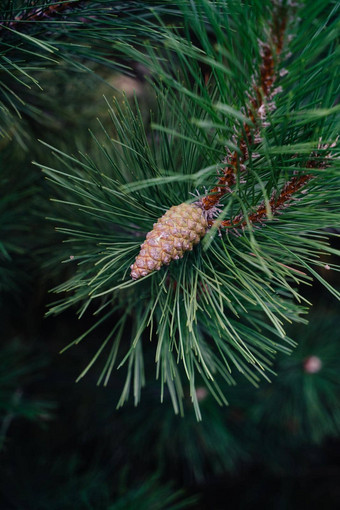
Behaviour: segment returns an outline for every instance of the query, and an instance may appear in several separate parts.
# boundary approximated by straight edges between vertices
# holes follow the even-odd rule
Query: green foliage
[[[293,456],[303,455],[303,451],[316,451],[315,445],[337,437],[340,431],[339,408],[339,348],[337,324],[338,319],[335,308],[332,314],[311,314],[309,327],[294,327],[294,333],[300,344],[289,356],[279,355],[274,365],[278,375],[271,383],[263,382],[258,390],[249,391],[249,387],[244,381],[231,388],[224,388],[228,393],[231,405],[221,408],[216,405],[213,396],[205,385],[196,389],[203,418],[202,422],[197,422],[189,403],[188,390],[185,401],[186,411],[185,420],[173,415],[168,396],[162,406],[157,405],[155,388],[150,387],[143,399],[143,404],[135,411],[129,407],[119,414],[126,436],[119,439],[131,452],[132,459],[142,456],[151,464],[155,463],[162,473],[169,473],[190,483],[201,483],[214,477],[238,472],[241,467],[255,461],[267,466],[270,471],[290,473],[294,468],[292,461]]]
[[[77,75],[78,81],[88,80],[90,75],[94,75],[94,64],[101,67],[132,74],[131,66],[123,56],[121,48],[134,41],[138,47],[142,47],[142,40],[147,36],[150,41],[157,36],[154,26],[155,14],[164,9],[162,0],[151,10],[152,2],[130,2],[124,3],[114,0],[103,0],[59,2],[51,0],[36,0],[32,2],[27,0],[7,0],[2,4],[0,31],[0,137],[8,140],[13,139],[21,146],[27,148],[28,138],[31,134],[25,123],[26,120],[47,126],[51,121],[48,106],[50,102],[44,93],[45,87],[50,88],[44,74],[49,70],[57,75],[66,67],[69,73]],[[177,9],[169,5],[165,8],[169,14],[176,15]],[[100,84],[99,77],[96,85]]]
[[[2,153],[2,159],[0,163],[0,185],[2,193],[0,199],[0,214],[1,218],[0,229],[0,303],[4,312],[8,300],[17,304],[21,301],[23,292],[28,286],[30,279],[27,269],[32,261],[32,254],[30,250],[36,241],[32,240],[32,230],[33,216],[27,216],[27,206],[33,204],[37,188],[31,175],[25,172],[21,158],[16,159],[9,156],[7,148],[3,148]]]
[[[340,429],[339,400],[339,383],[338,379],[339,367],[339,334],[337,326],[338,318],[333,316],[325,316],[321,319],[313,318],[307,331],[297,328],[294,335],[299,341],[299,347],[290,358],[281,358],[277,370],[279,375],[272,388],[267,385],[263,387],[253,405],[253,414],[255,419],[263,425],[265,429],[274,428],[276,434],[292,435],[294,440],[320,442],[327,436],[338,436]]]
[[[155,477],[154,477],[145,482],[139,487],[130,490],[126,495],[122,496],[113,504],[108,507],[109,510],[133,510],[138,507],[142,510],[179,510],[187,508],[192,508],[193,504],[197,502],[197,498],[193,497],[182,499],[182,491],[178,491],[174,492],[170,484],[161,485]]]
[[[186,497],[183,490],[175,490],[172,484],[162,482],[157,475],[146,477],[137,482],[127,481],[124,476],[124,470],[119,474],[114,473],[103,466],[99,466],[92,463],[84,468],[78,456],[74,454],[68,455],[55,455],[54,458],[48,457],[40,452],[40,461],[39,465],[30,462],[28,458],[24,458],[19,451],[14,451],[11,466],[15,470],[16,482],[20,484],[20,492],[14,487],[13,478],[9,478],[7,473],[2,473],[2,504],[11,502],[11,508],[19,510],[21,508],[41,510],[48,508],[52,510],[86,509],[91,510],[132,510],[136,508],[158,510],[180,510],[193,507],[198,497]],[[49,470],[41,469],[42,463],[49,463]]]
[[[169,394],[164,399],[164,403],[160,406],[156,389],[150,382],[143,398],[143,404],[134,410],[129,407],[125,408],[119,416],[125,433],[124,437],[126,446],[131,453],[131,459],[136,459],[140,456],[145,457],[145,466],[157,466],[161,473],[167,473],[180,480],[184,480],[188,484],[205,482],[210,478],[228,473],[236,473],[241,464],[249,460],[249,439],[245,444],[244,439],[251,429],[253,424],[249,428],[244,422],[238,423],[238,411],[239,398],[236,391],[228,389],[233,399],[230,407],[219,408],[213,397],[205,386],[198,387],[196,391],[203,419],[199,423],[190,403],[189,388],[185,388],[185,418],[174,415]]]
[[[46,363],[41,359],[29,355],[21,343],[16,340],[2,347],[1,351],[0,378],[0,450],[6,443],[8,431],[13,421],[22,418],[38,422],[41,425],[45,422],[51,419],[51,412],[55,407],[54,403],[41,398],[37,395],[30,395],[29,386],[35,379],[39,378],[39,372]]]
[[[63,296],[51,307],[50,315],[76,305],[80,319],[88,310],[96,318],[89,332],[106,320],[113,326],[97,353],[79,377],[83,377],[102,352],[107,351],[107,361],[97,382],[106,384],[114,368],[126,366],[127,376],[118,406],[122,405],[132,393],[137,404],[144,381],[143,350],[149,350],[148,338],[153,341],[157,376],[161,384],[161,400],[166,384],[176,412],[182,411],[182,375],[188,382],[192,401],[198,418],[200,413],[195,387],[204,383],[220,404],[228,403],[220,381],[235,385],[235,374],[240,373],[256,386],[271,372],[272,359],[278,351],[288,353],[294,342],[285,333],[285,323],[300,321],[306,302],[297,287],[317,277],[337,298],[340,294],[324,280],[317,268],[326,264],[320,255],[338,253],[329,244],[324,228],[337,224],[340,215],[334,205],[339,198],[337,148],[330,146],[336,138],[336,59],[334,10],[326,9],[330,2],[320,2],[316,22],[294,24],[293,56],[286,55],[285,65],[290,73],[278,81],[283,90],[278,96],[276,109],[269,116],[269,125],[261,130],[262,143],[250,147],[245,180],[238,179],[234,191],[222,199],[223,210],[216,221],[254,211],[262,200],[267,205],[273,190],[280,190],[293,175],[313,172],[315,176],[308,185],[308,191],[260,230],[248,223],[242,235],[218,235],[218,229],[213,227],[195,251],[157,273],[137,281],[129,280],[129,268],[153,223],[171,206],[190,200],[190,192],[215,185],[217,168],[222,168],[227,146],[237,150],[232,134],[245,130],[243,108],[260,64],[258,38],[266,38],[271,3],[240,6],[238,2],[207,2],[203,0],[194,5],[183,1],[184,36],[165,26],[161,28],[166,50],[159,54],[151,48],[149,58],[157,80],[153,83],[158,99],[158,110],[154,114],[153,130],[149,133],[136,104],[109,105],[115,133],[105,130],[107,141],[98,143],[98,154],[74,156],[55,150],[59,169],[43,167],[49,179],[62,189],[58,204],[60,230],[66,241],[64,262],[74,266],[74,275],[55,290]],[[209,66],[210,77],[207,85],[202,64]],[[76,345],[86,337],[85,333],[69,345]],[[308,160],[318,161],[311,169]],[[125,341],[128,330],[130,334],[129,344]]]

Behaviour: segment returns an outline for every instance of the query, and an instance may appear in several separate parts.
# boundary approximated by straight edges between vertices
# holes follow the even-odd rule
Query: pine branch
[[[126,379],[119,407],[132,395],[136,404],[145,383],[144,352],[152,348],[144,338],[156,341],[155,355],[162,400],[167,389],[176,412],[182,412],[185,392],[187,387],[198,418],[202,417],[195,387],[203,383],[220,404],[228,403],[220,381],[234,385],[238,372],[256,386],[272,372],[272,361],[278,351],[287,353],[296,343],[285,334],[285,323],[302,321],[308,304],[298,287],[317,277],[337,298],[340,294],[319,274],[326,254],[339,254],[328,242],[328,233],[322,230],[338,223],[339,216],[334,204],[339,197],[336,137],[336,75],[333,21],[326,22],[324,31],[318,30],[324,19],[323,11],[315,26],[306,24],[304,38],[311,42],[307,48],[302,45],[300,32],[291,42],[297,53],[289,58],[281,37],[272,38],[289,73],[284,76],[275,71],[275,86],[282,86],[282,93],[275,95],[276,110],[265,112],[269,126],[262,126],[260,113],[255,123],[247,117],[253,111],[247,98],[252,77],[266,76],[274,87],[271,64],[260,53],[258,42],[267,34],[270,3],[240,6],[238,2],[216,3],[200,0],[197,10],[187,2],[182,3],[184,25],[183,32],[161,25],[160,30],[166,46],[158,53],[151,47],[149,57],[158,104],[151,134],[146,130],[137,104],[115,102],[109,109],[114,125],[114,136],[105,129],[106,143],[99,142],[96,158],[87,155],[71,156],[51,147],[59,161],[59,168],[43,167],[48,178],[59,187],[60,232],[69,241],[64,246],[64,262],[74,266],[73,276],[54,290],[62,297],[51,306],[50,315],[76,305],[80,317],[94,309],[93,330],[105,321],[111,324],[110,331],[94,357],[81,373],[82,378],[105,350],[109,353],[98,382],[106,384],[115,367],[126,368]],[[226,171],[235,176],[232,193],[224,193],[220,200],[223,208],[209,229],[205,227],[206,216],[196,197],[188,201],[189,194],[196,188],[216,186],[216,166],[225,156],[226,145],[241,158],[240,140],[246,144],[249,157],[244,162],[246,179],[241,178],[242,172]],[[218,225],[229,218],[237,218],[251,227],[250,220],[266,221],[267,229],[244,229],[244,235],[217,237]],[[148,244],[148,256],[141,254],[146,276],[131,281],[127,274],[147,233],[158,244],[155,259]],[[162,247],[170,228],[173,242],[169,266],[164,265]],[[200,224],[207,232],[190,254],[192,228]],[[87,337],[85,333],[67,346],[76,345]],[[301,61],[307,61],[305,73],[300,77]],[[252,147],[248,140],[245,125],[250,126]],[[319,73],[327,63],[328,73],[323,73],[321,83]],[[130,47],[130,56],[139,57],[138,51]],[[124,342],[124,332],[129,325],[129,340]],[[150,256],[158,263],[149,269]],[[258,128],[262,139],[254,144]],[[236,125],[240,139],[233,141]],[[209,66],[210,76],[207,82],[205,66]],[[200,217],[192,227],[192,215]],[[339,270],[335,264],[329,264],[330,270]],[[294,200],[300,192],[303,200]]]
[[[224,220],[219,223],[219,227],[230,228],[243,228],[250,224],[263,223],[264,220],[272,219],[273,216],[280,214],[282,209],[288,207],[292,200],[298,200],[293,196],[300,191],[311,179],[315,178],[315,174],[304,174],[299,177],[294,177],[286,183],[278,196],[276,191],[273,191],[272,196],[267,206],[264,202],[259,205],[254,213],[249,214],[246,218],[240,214],[231,220]],[[325,153],[329,148],[333,149],[337,147],[338,138],[331,144],[327,144],[323,145],[319,143],[318,149],[323,151],[323,155],[318,154],[317,152],[313,153],[313,158],[309,159],[306,164],[306,168],[319,170],[327,168],[330,164],[331,159],[334,157],[331,152]],[[213,226],[214,222],[210,219],[210,225]],[[307,193],[307,190],[303,190],[302,193]]]
[[[232,186],[236,184],[238,171],[244,174],[250,157],[249,150],[263,141],[261,131],[272,124],[266,119],[276,108],[274,97],[282,91],[282,87],[273,88],[279,76],[285,76],[289,71],[278,68],[278,63],[273,60],[278,58],[283,50],[286,26],[293,17],[294,11],[289,3],[285,6],[280,2],[274,3],[268,42],[260,42],[260,50],[261,62],[259,72],[251,78],[252,92],[247,94],[249,103],[243,108],[242,117],[246,120],[242,123],[239,135],[233,134],[233,144],[238,149],[230,152],[223,162],[226,165],[216,185],[201,199],[191,207],[185,204],[173,207],[154,225],[154,229],[148,233],[140,252],[131,268],[131,278],[137,279],[160,269],[162,265],[183,257],[185,251],[191,251],[200,240],[214,224],[212,217],[220,213],[220,201],[227,192],[232,193]],[[218,228],[224,228],[239,227],[243,228],[254,223],[262,223],[266,215],[270,218],[290,203],[296,193],[314,177],[311,173],[300,177],[295,177],[285,184],[278,198],[274,189],[271,199],[258,205],[256,211],[247,215],[240,214],[231,219],[218,222]],[[306,165],[307,168],[318,168],[314,160],[309,160]],[[325,163],[319,161],[319,168],[325,167]],[[329,144],[322,148],[319,143],[319,149],[329,148]],[[335,141],[330,148],[337,147]],[[237,124],[233,129],[237,133]],[[325,157],[333,157],[330,153]],[[253,154],[253,158],[260,156]]]
[[[284,69],[278,70],[278,60],[283,49],[285,31],[288,19],[292,14],[291,10],[287,12],[287,7],[278,2],[273,11],[268,41],[264,42],[259,41],[260,47],[261,62],[259,72],[251,79],[252,89],[248,96],[248,103],[244,109],[246,120],[243,124],[241,132],[233,135],[233,143],[238,149],[230,152],[224,161],[226,165],[218,182],[201,201],[202,210],[209,211],[219,205],[220,200],[227,192],[231,192],[231,187],[236,184],[236,175],[239,169],[243,174],[246,170],[245,164],[249,159],[248,147],[261,142],[261,129],[270,124],[266,121],[267,113],[276,110],[274,96],[282,90],[280,88],[274,89],[278,74],[282,76],[288,71]]]
[[[271,198],[269,201],[269,206],[270,216],[268,213],[268,208],[264,202],[259,205],[254,213],[250,214],[246,217],[239,215],[231,220],[223,220],[220,224],[221,227],[230,228],[230,227],[239,228],[237,227],[243,228],[250,224],[262,223],[264,219],[269,216],[270,218],[279,212],[283,207],[287,207],[293,198],[292,195],[296,194],[306,183],[314,177],[310,174],[308,175],[304,175],[300,177],[294,177],[284,185],[284,186],[278,197],[274,191]]]

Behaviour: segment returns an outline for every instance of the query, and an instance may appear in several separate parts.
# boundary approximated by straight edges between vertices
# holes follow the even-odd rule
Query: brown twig
[[[270,211],[272,217],[282,209],[288,206],[294,198],[293,196],[305,186],[314,176],[313,174],[306,174],[298,177],[294,177],[284,185],[279,195],[274,192],[268,204]],[[268,215],[268,208],[264,202],[259,205],[255,211],[246,217],[243,215],[238,215],[231,219],[222,221],[220,226],[228,229],[233,228],[237,229],[246,227],[248,224],[261,223],[266,220],[270,219],[270,215]]]
[[[248,224],[261,223],[268,220],[276,214],[279,214],[280,210],[290,205],[291,201],[295,199],[294,195],[300,191],[309,181],[316,177],[313,173],[309,173],[292,177],[283,187],[280,193],[274,192],[267,207],[264,202],[259,205],[254,212],[245,217],[244,215],[240,214],[231,219],[225,220],[220,223],[219,227],[230,229],[244,229]],[[329,167],[332,154],[329,150],[337,146],[338,138],[331,144],[323,144],[320,139],[317,150],[312,153],[304,168],[312,169],[316,169],[320,170]],[[211,219],[208,226],[212,226],[214,222]],[[270,210],[270,214],[268,214],[268,205]],[[324,151],[321,155],[320,150]]]
[[[231,187],[235,184],[238,171],[245,172],[245,162],[249,159],[248,146],[255,145],[261,141],[261,135],[260,130],[267,125],[266,118],[267,112],[275,109],[274,97],[279,91],[274,85],[278,76],[287,73],[283,68],[278,72],[277,61],[283,50],[284,38],[288,19],[287,8],[280,3],[275,4],[268,42],[259,42],[262,60],[257,79],[253,78],[252,93],[248,95],[248,105],[246,109],[246,116],[252,123],[244,123],[237,143],[239,151],[230,152],[225,160],[226,166],[223,171],[223,175],[219,178],[217,183],[201,201],[201,207],[206,211],[214,210],[225,193],[232,191]],[[262,203],[257,207],[255,211],[245,216],[240,214],[231,219],[225,220],[219,223],[219,228],[234,229],[237,233],[237,229],[244,229],[248,224],[261,223],[270,218],[289,205],[295,196],[314,176],[313,174],[306,174],[295,176],[284,185],[280,193],[274,192],[268,204]],[[310,160],[306,163],[306,168],[323,168],[327,167],[327,160],[319,158],[317,153],[312,153]],[[208,221],[209,226],[213,225],[215,221],[210,217]],[[319,143],[318,149],[326,149],[330,146],[323,146]]]
[[[226,165],[223,171],[223,175],[219,177],[216,185],[210,190],[208,194],[201,199],[201,207],[206,211],[211,210],[217,206],[220,200],[226,193],[231,192],[231,188],[236,182],[236,176],[239,169],[242,173],[246,170],[244,164],[249,159],[248,146],[257,144],[261,141],[260,134],[260,129],[267,125],[266,120],[266,111],[275,109],[273,98],[279,91],[279,89],[274,89],[274,84],[277,79],[276,61],[281,53],[283,48],[284,35],[287,22],[287,14],[285,9],[280,5],[275,8],[268,43],[259,43],[262,60],[257,80],[253,78],[252,92],[249,96],[248,106],[246,108],[246,115],[252,123],[243,123],[242,130],[236,142],[239,149],[238,151],[229,152],[225,160]]]

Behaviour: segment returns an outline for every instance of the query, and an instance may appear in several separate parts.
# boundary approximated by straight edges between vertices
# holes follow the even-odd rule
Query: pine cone
[[[152,272],[160,269],[163,264],[167,265],[173,260],[182,258],[185,251],[191,251],[194,245],[199,243],[201,238],[205,235],[208,225],[206,218],[203,211],[198,205],[183,203],[179,205],[171,207],[154,225],[153,230],[148,233],[144,242],[141,246],[140,252],[131,268],[131,277],[135,280]]]

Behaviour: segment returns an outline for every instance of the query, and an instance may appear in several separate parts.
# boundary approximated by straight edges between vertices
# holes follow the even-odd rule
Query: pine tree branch
[[[291,9],[279,2],[275,5],[275,1],[267,42],[259,41],[261,61],[259,72],[251,79],[252,89],[248,96],[248,105],[244,108],[247,121],[243,123],[242,131],[233,136],[233,143],[238,146],[238,150],[230,151],[224,161],[226,166],[223,170],[223,175],[219,177],[217,185],[210,190],[207,195],[202,198],[201,205],[205,211],[209,211],[219,205],[220,200],[226,193],[231,192],[231,188],[236,182],[236,176],[239,170],[244,174],[246,170],[245,164],[249,159],[248,146],[253,147],[261,142],[261,129],[271,124],[266,119],[267,113],[276,110],[274,98],[276,94],[280,92],[281,88],[273,88],[278,76],[283,76],[288,71],[279,68],[279,57],[282,52],[287,24],[292,15]]]
[[[259,205],[254,213],[249,214],[246,218],[242,215],[237,216],[231,220],[224,220],[220,223],[220,227],[229,228],[244,228],[250,224],[262,223],[269,215],[269,219],[276,214],[278,214],[281,209],[289,206],[290,201],[293,200],[293,196],[315,176],[309,174],[298,177],[294,177],[285,184],[278,197],[274,191],[271,198],[269,201],[270,216],[268,213],[268,208],[265,203]]]
[[[286,64],[290,73],[282,78],[275,66],[275,86],[270,61],[259,54],[259,38],[267,41],[269,1],[263,18],[262,2],[241,5],[236,1],[215,3],[199,0],[197,9],[189,2],[183,2],[185,35],[168,27],[160,26],[166,47],[157,54],[154,48],[150,48],[150,66],[155,75],[158,109],[153,125],[158,127],[151,134],[143,124],[137,103],[109,106],[114,126],[114,135],[105,129],[105,144],[99,141],[97,158],[84,155],[77,158],[55,150],[62,168],[44,167],[45,173],[61,190],[58,202],[61,217],[58,231],[70,241],[64,245],[64,261],[74,267],[74,275],[55,289],[62,297],[50,307],[50,315],[76,305],[80,316],[94,309],[94,329],[105,321],[110,324],[110,331],[89,366],[108,348],[108,357],[99,380],[106,384],[116,365],[126,368],[126,380],[119,405],[126,401],[132,392],[137,403],[144,381],[144,350],[155,355],[162,399],[167,388],[176,412],[182,412],[182,401],[187,388],[199,420],[199,400],[194,387],[203,382],[220,404],[227,402],[219,381],[232,385],[238,372],[256,386],[271,373],[272,360],[278,351],[287,352],[296,344],[285,334],[285,323],[304,321],[301,317],[309,303],[300,293],[299,285],[317,277],[335,296],[340,296],[316,269],[325,265],[321,255],[338,253],[327,241],[328,234],[322,229],[338,223],[338,213],[334,207],[339,193],[334,141],[336,127],[334,101],[336,97],[335,74],[334,25],[318,30],[324,18],[306,26],[304,37],[299,34],[292,42],[296,51]],[[251,157],[246,160],[246,180],[232,170],[227,170],[235,180],[233,192],[222,197],[223,209],[202,240],[190,253],[191,218],[186,216],[201,211],[202,228],[205,212],[196,199],[188,200],[190,191],[205,185],[208,190],[216,186],[216,160],[224,157],[226,144],[241,157],[240,140],[244,142]],[[187,238],[179,251],[183,258],[135,280],[128,280],[128,270],[147,232],[154,232],[148,239],[166,239],[152,225],[158,217],[163,230],[168,219],[175,222],[181,236]],[[257,89],[261,87],[261,66],[273,92],[279,78],[284,92],[275,96],[276,110],[265,114],[271,126],[263,126],[260,113],[251,121],[249,112],[256,112],[247,98],[252,76],[259,78]],[[263,201],[269,218],[289,204],[277,222],[267,223],[267,229],[246,229],[243,236],[216,236],[219,222],[236,217],[250,225],[250,219],[265,221]],[[272,60],[282,60],[287,48],[281,37],[273,38]],[[260,157],[255,158],[248,140],[245,125],[250,127],[252,143]],[[181,212],[179,219],[169,218],[166,212],[177,203],[175,213]],[[239,126],[237,144],[229,142],[235,125]],[[145,337],[156,341],[155,353],[147,342],[141,342]],[[308,187],[309,191],[300,202],[292,200]],[[131,330],[125,343],[123,330],[130,324]],[[257,128],[263,143],[254,143]],[[86,337],[86,333],[70,344],[75,346]],[[305,71],[301,77],[300,68],[306,60]],[[253,92],[250,98],[263,101]],[[211,74],[207,82],[205,65]],[[271,101],[263,96],[264,104]],[[303,46],[303,39],[311,42]],[[187,225],[176,224],[185,220]]]
[[[278,196],[276,191],[273,191],[272,196],[269,201],[267,206],[265,202],[259,205],[254,213],[250,213],[247,217],[241,214],[230,220],[224,220],[219,223],[219,228],[244,228],[250,224],[254,224],[258,223],[263,224],[263,221],[272,219],[272,217],[279,214],[282,209],[288,207],[292,200],[299,200],[293,196],[300,191],[309,181],[316,177],[315,174],[304,174],[298,177],[294,177],[285,184]],[[322,145],[320,140],[318,149],[323,151],[323,155],[315,151],[306,164],[306,168],[321,170],[330,166],[333,156],[331,152],[326,152],[329,148],[333,149],[337,147],[338,138],[331,144],[326,144]],[[211,227],[215,223],[210,219],[208,223]],[[307,189],[301,193],[307,193]]]
[[[267,43],[260,42],[260,49],[261,61],[259,72],[251,77],[252,87],[252,92],[248,94],[248,104],[244,109],[246,119],[238,136],[234,135],[233,143],[239,149],[229,153],[224,161],[226,165],[218,182],[200,201],[195,204],[197,208],[184,204],[172,208],[154,225],[154,229],[148,233],[140,252],[131,268],[131,278],[137,279],[160,269],[163,264],[167,265],[174,259],[182,258],[185,251],[192,250],[194,244],[199,243],[199,237],[203,237],[207,231],[204,215],[208,219],[207,224],[210,228],[215,224],[211,218],[219,211],[221,198],[236,184],[238,169],[243,173],[247,172],[245,164],[249,159],[249,148],[262,142],[261,131],[264,127],[270,126],[270,122],[266,121],[267,115],[276,109],[274,98],[281,88],[273,88],[279,74],[283,76],[287,71],[278,69],[278,58],[282,52],[288,19],[293,16],[291,10],[279,3],[274,3],[272,18]],[[275,214],[292,200],[292,195],[311,179],[313,175],[309,175],[298,178],[294,178],[286,184],[278,197],[273,193],[268,205],[264,203],[258,206],[256,211],[245,219],[243,215],[239,215],[231,220],[223,220],[218,226],[229,228],[235,225],[243,228],[250,223],[262,222],[269,209],[271,216]],[[200,220],[196,213],[201,209],[205,212]]]

